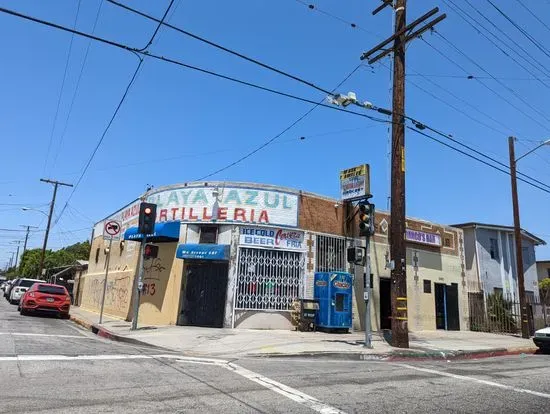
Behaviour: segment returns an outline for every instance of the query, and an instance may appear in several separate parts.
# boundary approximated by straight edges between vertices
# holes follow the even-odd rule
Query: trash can
[[[297,322],[295,318],[296,329],[300,331],[310,331],[315,330],[315,321],[319,307],[319,304],[317,300],[307,299],[300,298],[295,304],[300,307],[296,311],[295,317],[297,317]]]

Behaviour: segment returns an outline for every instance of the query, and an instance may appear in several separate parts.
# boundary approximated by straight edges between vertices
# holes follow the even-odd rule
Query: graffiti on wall
[[[143,286],[142,295],[147,296],[154,296],[158,289],[158,283],[160,280],[160,275],[166,268],[162,263],[161,258],[155,258],[144,261],[144,282]]]
[[[124,277],[118,277],[114,279],[108,280],[105,295],[105,308],[123,312],[127,310],[130,302],[131,294],[129,288],[130,276],[126,276]],[[87,295],[89,304],[97,308],[101,308],[101,303],[103,292],[104,282],[104,278],[94,278],[91,282],[89,293]]]

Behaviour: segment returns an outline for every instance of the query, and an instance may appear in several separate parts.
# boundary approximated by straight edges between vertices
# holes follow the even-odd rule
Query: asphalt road
[[[228,361],[196,359],[159,350],[108,341],[81,329],[70,321],[44,317],[31,316],[21,317],[14,307],[0,298],[0,412],[19,413],[37,412],[62,413],[144,412],[183,413],[358,413],[420,413],[435,412],[480,413],[547,412],[550,405],[550,355],[529,355],[456,362],[370,362],[264,359],[252,359]]]

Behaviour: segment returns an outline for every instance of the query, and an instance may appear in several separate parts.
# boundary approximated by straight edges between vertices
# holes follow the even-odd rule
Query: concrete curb
[[[299,358],[329,360],[368,361],[393,361],[416,360],[451,360],[474,359],[511,355],[526,354],[533,354],[537,351],[537,347],[522,347],[518,348],[501,348],[474,350],[470,350],[452,351],[448,350],[434,351],[405,351],[397,350],[389,352],[377,354],[360,352],[311,352],[287,354],[283,353],[259,354],[255,354],[249,355],[249,357],[260,358]]]
[[[539,350],[535,345],[528,347],[496,348],[490,349],[468,350],[451,351],[453,350],[443,350],[439,351],[431,350],[393,350],[389,352],[381,353],[351,352],[313,352],[291,353],[266,353],[243,355],[240,357],[259,358],[293,358],[327,360],[372,361],[436,360],[455,360],[487,358],[510,355],[527,354],[533,354]],[[110,340],[120,342],[173,352],[177,352],[175,350],[151,344],[134,338],[130,338],[113,332],[100,325],[91,323],[85,319],[77,316],[71,315],[70,320],[99,336]]]

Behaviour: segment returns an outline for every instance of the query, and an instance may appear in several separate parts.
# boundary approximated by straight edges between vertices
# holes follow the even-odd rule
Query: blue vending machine
[[[323,329],[340,330],[348,331],[352,326],[352,308],[353,278],[351,274],[346,272],[319,272],[315,273],[314,292],[314,297],[319,303],[319,309],[316,316],[316,327]]]

